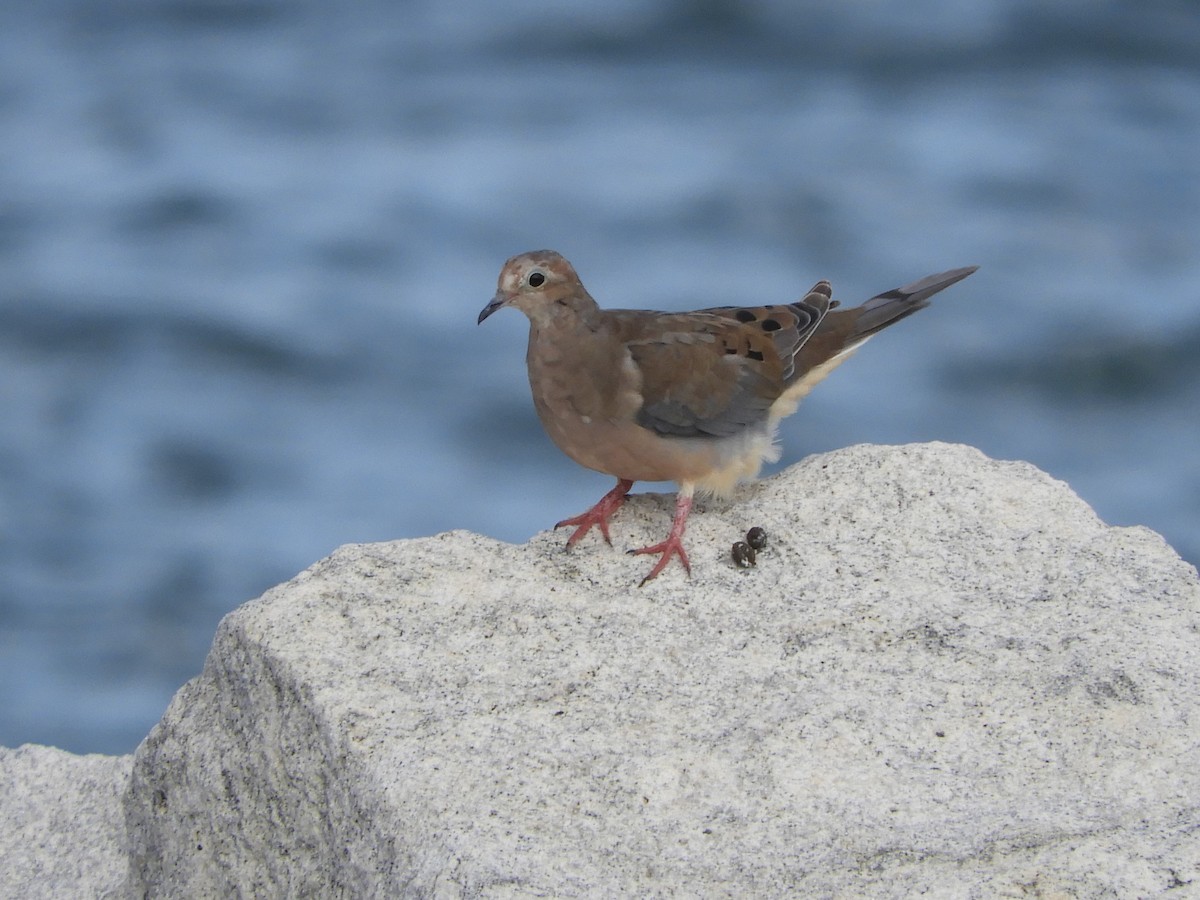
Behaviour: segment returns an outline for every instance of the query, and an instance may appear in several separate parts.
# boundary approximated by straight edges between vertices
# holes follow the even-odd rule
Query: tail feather
[[[928,298],[972,274],[979,267],[969,266],[931,275],[907,285],[884,292],[872,298],[858,308],[859,314],[855,323],[855,329],[847,344],[858,343],[882,329],[928,306]]]
[[[797,404],[817,384],[875,333],[928,305],[929,297],[967,277],[976,270],[975,265],[928,276],[905,286],[875,296],[859,307],[830,309],[816,330],[800,349],[795,359],[794,372],[784,391],[771,408],[771,418],[779,419],[793,412]]]

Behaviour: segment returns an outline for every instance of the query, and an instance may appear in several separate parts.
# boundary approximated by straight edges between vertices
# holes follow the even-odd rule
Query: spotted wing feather
[[[757,307],[718,307],[682,314],[655,313],[653,329],[644,334],[628,333],[625,341],[632,360],[642,375],[643,403],[636,417],[638,424],[662,434],[683,437],[729,437],[766,420],[770,410],[794,374],[796,355],[818,326],[831,305],[829,283],[821,281],[805,298],[792,304]]]

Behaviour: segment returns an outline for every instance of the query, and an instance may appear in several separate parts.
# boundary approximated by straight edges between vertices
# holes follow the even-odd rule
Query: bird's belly
[[[725,495],[740,481],[755,478],[764,460],[777,458],[771,429],[749,429],[734,437],[706,438],[665,436],[631,422],[616,423],[606,419],[597,419],[573,412],[551,411],[538,404],[539,416],[547,433],[560,449],[579,464],[614,477],[634,481],[670,481],[693,484],[703,492]]]
[[[703,492],[727,495],[738,482],[756,476],[764,460],[776,459],[773,418],[726,437],[687,437],[664,435],[636,423],[636,415],[642,404],[641,375],[626,351],[610,358],[565,359],[557,350],[557,345],[533,342],[542,336],[534,334],[527,357],[534,404],[546,432],[565,454],[587,468],[631,481],[672,481],[693,486]]]

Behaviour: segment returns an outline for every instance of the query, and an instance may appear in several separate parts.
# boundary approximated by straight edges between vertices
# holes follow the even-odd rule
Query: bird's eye
[[[540,287],[545,281],[545,275],[540,271],[534,270],[528,277],[528,284],[532,287]]]

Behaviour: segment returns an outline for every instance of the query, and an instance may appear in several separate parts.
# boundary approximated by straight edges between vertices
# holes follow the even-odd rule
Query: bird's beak
[[[478,317],[477,324],[480,324],[493,313],[508,303],[511,298],[502,291],[498,290],[490,302],[483,308]]]

